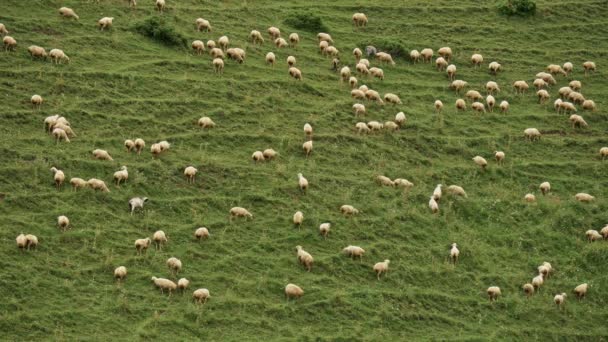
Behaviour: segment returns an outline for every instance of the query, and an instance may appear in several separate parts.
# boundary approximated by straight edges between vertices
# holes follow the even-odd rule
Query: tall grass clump
[[[162,18],[158,17],[150,17],[134,25],[135,31],[142,35],[150,38],[167,46],[174,47],[187,47],[187,39],[180,33],[176,31],[175,27]]]

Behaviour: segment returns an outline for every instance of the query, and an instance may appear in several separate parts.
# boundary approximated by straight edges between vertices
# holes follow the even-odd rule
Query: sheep
[[[471,101],[480,100],[484,99],[483,98],[481,94],[478,91],[474,90],[470,90],[466,92],[465,97]]]
[[[276,61],[276,57],[274,53],[272,52],[268,52],[265,57],[265,59],[266,63],[271,64],[273,67]]]
[[[46,59],[48,55],[45,49],[39,46],[33,45],[32,45],[28,47],[28,51],[32,59],[37,58],[41,58]]]
[[[366,251],[362,248],[358,246],[349,245],[343,249],[343,253],[344,253],[349,256],[353,259],[356,257],[359,257],[361,262],[362,262],[362,257],[365,252]]]
[[[450,64],[446,69],[446,72],[450,81],[453,81],[455,78],[457,69],[455,65],[454,64]]]
[[[478,112],[482,112],[484,113],[486,112],[484,104],[480,102],[473,102],[471,106],[472,109]]]
[[[203,240],[209,238],[210,234],[208,229],[205,227],[200,227],[195,230],[194,236],[198,241]]]
[[[210,297],[210,293],[208,289],[204,288],[200,288],[194,291],[192,296],[194,301],[198,304],[204,304]]]
[[[559,112],[568,113],[577,112],[577,110],[573,103],[565,101],[562,101],[559,105],[558,114]]]
[[[176,290],[177,286],[174,282],[168,279],[162,278],[158,278],[153,276],[151,279],[154,283],[156,287],[160,288],[162,295],[164,292],[164,290],[168,290],[169,294],[170,297],[172,293],[172,291]]]
[[[212,62],[214,68],[214,72],[218,74],[223,74],[224,66],[224,62],[222,58],[214,58]]]
[[[596,106],[594,101],[592,100],[584,100],[582,104],[583,109],[585,110],[594,111],[596,110]]]
[[[534,294],[534,287],[532,284],[528,283],[527,283],[522,286],[522,288],[523,290],[526,295],[527,298]]]
[[[244,63],[245,57],[246,59],[246,54],[244,50],[239,48],[230,48],[226,50],[226,54],[229,58],[234,60],[238,62],[240,64]]]
[[[99,149],[96,149],[92,151],[93,157],[96,159],[102,160],[106,160],[113,161],[113,159],[107,151]]]
[[[419,51],[417,50],[412,50],[410,53],[410,58],[413,62],[414,64],[418,62],[421,59],[421,55]]]
[[[452,51],[450,47],[443,47],[439,49],[437,51],[440,56],[443,57],[449,62],[452,56]]]
[[[194,184],[195,182],[195,178],[196,174],[198,171],[195,167],[191,166],[189,166],[184,169],[184,175],[187,179],[188,183],[190,183]]]
[[[494,61],[490,63],[488,68],[490,72],[491,73],[495,75],[497,74],[497,72],[502,70],[502,65],[497,62]]]
[[[600,148],[599,152],[600,156],[603,159],[601,160],[605,160],[606,157],[608,157],[608,147],[604,147]]]
[[[555,79],[551,74],[544,72],[540,72],[535,75],[536,78],[540,78],[542,79],[550,85],[554,85],[557,83]]]
[[[451,262],[455,265],[457,263],[459,256],[460,252],[458,248],[456,243],[452,243],[450,253],[450,258]]]
[[[224,51],[226,51],[229,45],[229,38],[226,36],[220,36],[222,37],[218,38],[217,43],[220,49]]]
[[[603,237],[597,230],[587,230],[585,234],[589,242],[592,242],[596,240],[600,240],[604,238]]]
[[[400,99],[397,95],[390,93],[386,93],[384,96],[384,101],[388,102],[386,103],[398,104],[402,104],[401,100]]]
[[[434,190],[432,194],[433,199],[437,201],[440,201],[442,197],[442,184],[437,184],[437,185]]]
[[[104,181],[94,178],[92,178],[87,181],[87,186],[95,191],[99,190],[103,192],[110,192]]]
[[[505,153],[501,151],[495,151],[495,161],[496,159],[497,163],[502,164],[504,160],[505,156]]]
[[[77,190],[77,189],[86,187],[87,186],[87,182],[84,179],[80,178],[72,178],[70,179],[70,183],[71,185],[73,190]]]
[[[362,58],[364,59],[360,59],[358,63],[359,65],[359,63],[364,65],[368,68],[370,67],[370,63],[368,59]]]
[[[4,50],[7,51],[11,50],[14,51],[16,50],[17,42],[13,37],[9,36],[5,36],[3,39],[3,42]]]
[[[380,280],[380,276],[384,273],[388,273],[389,266],[390,260],[387,259],[382,262],[380,262],[376,263],[373,267],[373,269],[377,276],[377,280]]]
[[[128,178],[128,171],[126,166],[122,166],[120,170],[115,172],[113,176],[117,186],[119,186],[121,181],[125,183]]]
[[[545,265],[541,265],[537,267],[539,274],[542,274],[543,278],[544,279],[548,278],[550,271],[550,269]]]
[[[544,104],[550,97],[549,93],[544,89],[538,90],[536,94],[538,98],[538,102],[541,104]]]
[[[558,91],[558,93],[560,97],[560,99],[564,99],[563,100],[567,99],[570,94],[570,93],[574,90],[569,87],[561,87]]]
[[[405,189],[403,190],[408,190],[415,185],[406,179],[398,178],[393,181],[396,187],[401,187]]]
[[[157,250],[162,250],[162,245],[166,243],[167,243],[168,239],[166,235],[163,230],[157,230],[153,235],[153,241],[155,242],[155,246]]]
[[[393,186],[395,185],[393,181],[389,178],[385,176],[381,175],[380,175],[376,177],[376,178],[380,185],[387,186]]]
[[[275,27],[269,27],[267,31],[272,40],[274,40],[280,37],[281,34],[280,29],[279,29]]]
[[[363,54],[361,50],[359,48],[355,48],[353,51],[353,56],[354,56],[356,61],[358,62],[361,58]]]
[[[555,304],[557,305],[558,309],[561,309],[563,306],[565,302],[566,297],[567,297],[566,293],[563,293],[555,295],[554,300]]]
[[[296,58],[293,56],[288,56],[286,60],[287,63],[289,67],[291,67],[295,66],[296,62]]]
[[[6,28],[6,26],[4,24],[0,23],[0,35],[2,35],[3,36],[8,34],[9,32]]]
[[[487,163],[486,159],[480,156],[476,156],[471,159],[475,162],[474,163],[481,167],[481,168],[483,171],[486,167],[488,163]]]
[[[350,78],[351,74],[351,71],[349,67],[348,66],[344,66],[340,71],[341,81],[346,81]]]
[[[567,62],[565,63],[564,63],[562,68],[565,73],[565,74],[567,77],[569,73],[572,72],[573,68],[573,64],[571,62]]]
[[[448,65],[448,62],[442,57],[438,57],[435,61],[435,65],[438,71],[442,71],[446,69]]]
[[[369,89],[366,85],[362,85],[357,89],[359,90],[364,92],[364,93],[368,91]]]
[[[57,188],[59,190],[65,179],[65,175],[63,171],[56,168],[57,167],[53,167],[49,170],[54,174],[53,178]]]
[[[568,98],[569,99],[573,102],[578,104],[582,104],[585,100],[584,96],[580,93],[575,91],[573,91],[569,93]]]
[[[589,286],[586,282],[575,287],[573,291],[576,295],[579,300],[583,299],[586,296],[588,289]]]
[[[313,133],[313,129],[311,125],[309,123],[305,123],[304,127],[303,125],[303,130],[305,135],[307,138],[311,138]]]
[[[329,46],[325,48],[323,52],[324,52],[325,55],[331,56],[335,57],[339,55],[339,50],[333,46]]]
[[[135,209],[140,208],[143,212],[144,205],[148,200],[147,196],[142,198],[140,197],[133,197],[135,198],[131,198],[128,202],[131,214],[132,216],[135,210]]]
[[[206,42],[206,46],[208,50],[209,49],[211,54],[211,49],[212,51],[215,47],[216,49],[216,42],[213,40],[209,40]]]
[[[466,110],[466,102],[462,99],[457,99],[455,103],[455,106],[458,111],[462,110],[462,111]]]
[[[67,216],[62,215],[57,217],[57,225],[64,233],[68,228],[69,230],[70,222]]]
[[[162,13],[165,8],[165,0],[156,0],[155,3],[156,10],[158,10],[162,15]]]
[[[494,95],[492,94],[496,93],[500,92],[500,89],[497,83],[493,81],[490,81],[486,83],[486,90],[489,95]]]
[[[105,17],[98,20],[97,25],[99,26],[100,30],[101,31],[111,28],[113,23],[113,17]]]
[[[379,60],[384,63],[390,63],[391,65],[395,65],[395,63],[393,60],[391,55],[387,53],[383,52],[379,52],[375,54],[375,57]]]
[[[322,223],[321,225],[320,223],[319,230],[320,234],[326,239],[329,233],[331,226],[331,224],[329,223]]]
[[[66,132],[66,131],[61,128],[54,128],[52,134],[54,138],[55,138],[57,143],[61,140],[63,140],[69,143],[70,141],[70,140]]]
[[[367,125],[373,133],[374,130],[375,131],[380,131],[384,126],[380,122],[376,121],[371,121],[367,123]]]
[[[578,193],[575,195],[575,199],[578,201],[588,203],[596,199],[595,198],[595,197],[590,195],[586,193]]]
[[[124,145],[127,151],[127,152],[131,152],[134,148],[135,150],[135,144],[133,140],[129,139],[128,139],[124,141]]]
[[[344,215],[346,216],[357,215],[359,214],[359,210],[355,208],[351,205],[342,205],[340,208],[340,212]]]
[[[367,66],[363,63],[359,62],[356,66],[356,68],[357,72],[361,75],[369,75],[370,73],[368,66]]]
[[[550,183],[548,182],[544,182],[540,184],[539,188],[543,196],[549,193],[551,189]]]
[[[367,57],[375,56],[377,53],[377,49],[373,46],[368,45],[368,46],[365,47],[365,52]]]
[[[215,123],[213,122],[211,118],[207,117],[202,117],[198,120],[197,125],[204,129],[207,128],[213,128],[215,127]]]
[[[129,3],[129,7],[131,8],[135,8],[137,4],[136,0],[127,0]]]
[[[453,196],[461,196],[467,198],[467,195],[463,188],[459,186],[455,185],[451,185],[447,188],[447,192],[449,193]]]
[[[551,64],[547,66],[546,71],[552,74],[552,75],[556,75],[560,73],[564,75],[565,76],[567,76],[567,73],[563,70],[561,66],[555,64]]]
[[[524,198],[525,201],[531,203],[531,202],[535,202],[536,201],[536,197],[533,194],[529,193],[525,195]]]
[[[354,99],[365,99],[365,92],[358,89],[354,89],[352,90],[351,91],[351,97]]]
[[[175,257],[170,257],[172,258],[167,259],[166,264],[173,276],[177,275],[182,269],[182,261]]]
[[[215,48],[211,48],[210,53],[211,57],[214,59],[222,59],[222,61],[225,57],[223,50],[219,48],[213,47]]]
[[[433,214],[435,214],[439,212],[439,206],[437,202],[434,197],[435,196],[431,196],[429,202],[429,207]]]
[[[202,31],[200,30],[204,30],[207,32],[211,32],[212,30],[212,26],[211,26],[209,21],[205,19],[201,18],[197,18],[195,22],[196,27],[198,32]]]
[[[34,109],[40,109],[41,106],[43,102],[43,98],[39,95],[36,94],[32,96],[30,100]]]
[[[528,128],[524,130],[524,135],[526,139],[532,141],[541,139],[541,134],[538,129],[534,128]]]
[[[589,71],[591,71],[595,72],[596,70],[596,64],[593,62],[591,61],[587,61],[583,63],[584,73],[585,71],[585,76],[587,76]]]
[[[490,302],[492,302],[496,301],[499,296],[501,295],[501,291],[499,287],[495,286],[492,286],[488,288],[486,292],[489,298]]]
[[[300,228],[303,222],[304,216],[302,212],[301,211],[297,211],[293,216],[293,224],[298,226],[298,228]]]
[[[234,207],[229,210],[230,215],[230,219],[231,221],[233,217],[246,217],[248,220],[249,218],[253,219],[253,214],[248,211],[247,209],[240,207]]]
[[[276,39],[275,39],[274,43],[277,48],[283,48],[288,46],[288,44],[286,40],[282,38],[278,38]]]
[[[194,40],[191,45],[192,49],[196,52],[197,55],[202,55],[205,50],[205,46],[203,42],[200,40]]]
[[[177,285],[178,289],[182,290],[183,291],[189,287],[190,282],[188,279],[184,278],[180,278],[178,281]]]
[[[407,119],[404,113],[402,112],[398,112],[395,116],[395,123],[400,127],[401,127],[405,124]]]
[[[314,260],[311,254],[310,254],[304,250],[303,250],[302,246],[297,245],[299,246],[296,246],[297,256],[299,263],[306,267],[306,268],[309,273],[312,269],[312,267]]]
[[[377,102],[378,104],[382,105],[385,103],[384,102],[377,91],[370,89],[365,92],[365,96],[368,100]],[[391,101],[401,101],[397,98],[399,97],[395,98],[391,97]],[[392,95],[394,94],[389,94]]]
[[[381,80],[384,80],[384,73],[382,69],[375,67],[373,67],[369,69],[369,71],[370,75],[377,78]]]
[[[605,238],[603,239],[608,239],[608,224],[606,225],[600,230],[600,234]]]
[[[297,174],[298,178],[298,182],[300,190],[306,192],[306,189],[307,191],[309,185],[308,180],[304,177],[303,177],[302,173],[299,173]]]
[[[27,234],[26,236],[25,234],[26,244],[26,249],[30,250],[32,249],[36,249],[38,245],[38,240],[37,236],[31,234]]]
[[[434,105],[434,106],[436,113],[440,114],[443,108],[443,104],[442,101],[438,100],[435,100]]]
[[[360,115],[365,115],[366,111],[365,105],[357,103],[352,106],[353,111],[355,115],[356,116],[358,117]]]
[[[298,34],[296,33],[291,33],[289,36],[289,40],[290,46],[296,48],[300,41],[300,38]]]
[[[21,233],[17,236],[16,241],[17,246],[19,249],[23,249],[27,247],[27,240],[25,235]]]
[[[359,122],[357,123],[356,123],[355,127],[357,130],[359,134],[365,133],[369,133],[371,131],[365,122]],[[607,157],[608,155],[608,150],[607,152]]]
[[[310,140],[303,143],[302,147],[306,155],[306,157],[307,159],[310,155],[312,151],[313,147],[313,142],[314,141]]]
[[[548,83],[544,80],[540,78],[538,78],[534,80],[533,84],[537,90],[539,90],[548,86]]]
[[[354,13],[352,17],[353,25],[356,27],[365,27],[367,24],[368,20],[367,16],[363,13]]]
[[[138,155],[139,155],[145,146],[145,142],[143,139],[139,138],[138,138],[133,142],[133,146],[136,150]],[[127,141],[129,141],[128,139],[126,142],[125,140],[125,145],[128,149],[128,151],[132,150],[127,146]]]
[[[285,290],[285,296],[287,300],[293,298],[297,299],[303,296],[304,292],[303,289],[296,285],[291,283],[286,285]]]
[[[486,98],[486,102],[491,113],[492,111],[493,113],[493,109],[496,103],[496,102],[495,98],[491,95],[488,95]]]
[[[302,73],[298,68],[294,67],[290,67],[288,71],[290,76],[295,79],[301,81],[302,79]]]
[[[135,240],[135,247],[138,253],[138,255],[141,255],[142,252],[146,252],[151,243],[151,239],[150,238],[147,238],[143,239],[139,239]]]
[[[328,46],[329,48],[329,43],[326,41],[320,41],[319,43],[319,47],[320,51],[324,56],[325,54],[325,50]]]
[[[118,266],[114,271],[114,276],[119,282],[123,280],[127,275],[127,270],[125,266]]]
[[[545,261],[546,262],[543,262],[541,266],[545,267],[548,271],[547,275],[545,276],[547,277],[553,272],[553,268],[551,264],[550,263]]]
[[[65,7],[61,7],[59,10],[59,14],[64,18],[73,18],[77,20],[79,20],[79,16],[75,13],[73,9]]]
[[[256,163],[262,161],[266,160],[265,159],[262,151],[255,151],[252,155],[252,160]]]
[[[420,51],[420,55],[424,63],[428,62],[430,63],[432,59],[434,53],[432,49],[428,48],[424,48],[424,49]]]
[[[573,128],[577,127],[581,128],[582,127],[587,127],[588,125],[581,115],[572,114],[569,118],[569,120],[571,123]]]
[[[270,149],[265,149],[263,152],[264,159],[267,160],[271,160],[275,158],[278,154],[274,149],[272,149],[268,148]]]
[[[526,92],[529,87],[526,81],[521,80],[519,81],[515,81],[513,84],[513,86],[518,94],[522,94]]]
[[[472,64],[476,67],[480,67],[483,62],[483,56],[480,54],[473,54],[471,58],[471,60]]]
[[[454,89],[459,95],[460,91],[460,90],[464,89],[468,84],[467,82],[460,80],[455,80],[450,84],[450,88]]]

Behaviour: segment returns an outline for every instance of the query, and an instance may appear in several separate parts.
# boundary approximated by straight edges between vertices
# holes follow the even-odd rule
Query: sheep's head
[[[145,203],[149,200],[147,199],[149,198],[145,197],[141,200]],[[126,170],[126,167],[125,168]]]

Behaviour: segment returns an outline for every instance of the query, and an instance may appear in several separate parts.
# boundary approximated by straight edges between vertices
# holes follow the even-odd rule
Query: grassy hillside
[[[606,339],[608,242],[587,243],[583,232],[605,226],[608,207],[607,166],[598,158],[598,148],[608,145],[607,80],[603,62],[608,55],[605,1],[538,1],[538,15],[529,19],[499,17],[492,2],[439,0],[435,1],[239,1],[167,0],[169,8],[162,16],[190,41],[229,36],[232,46],[245,48],[248,60],[242,65],[227,60],[223,76],[214,75],[209,55],[195,56],[188,48],[167,47],[134,31],[133,26],[156,14],[151,0],[141,0],[134,11],[123,1],[4,0],[0,18],[18,43],[17,52],[1,53],[0,150],[0,251],[0,336],[6,340],[271,340]],[[396,66],[384,66],[385,80],[359,80],[381,93],[397,93],[404,103],[400,106],[367,104],[366,120],[390,121],[398,111],[405,111],[409,121],[401,131],[362,136],[355,134],[350,90],[331,69],[330,59],[318,54],[316,35],[283,24],[290,15],[310,12],[320,16],[334,39],[343,63],[354,69],[353,47],[391,43],[408,50],[451,46],[459,77],[481,92],[486,81],[496,80],[503,90],[495,99],[511,102],[510,113],[456,113],[453,105],[458,96],[448,89],[447,77],[428,64],[414,64],[400,56]],[[590,127],[572,130],[567,115],[557,115],[551,107],[559,88],[573,78],[583,81],[582,94],[596,102],[599,111],[582,113]],[[524,96],[516,96],[510,83],[521,78],[529,82],[550,63],[574,62],[575,72],[569,77],[558,76],[549,105],[538,105],[532,89]],[[50,168],[55,165],[69,177],[100,178],[109,183],[121,164],[129,167],[129,182],[107,194],[54,188]],[[184,295],[162,296],[149,277],[170,277],[164,261],[173,255],[181,259],[192,288]],[[78,136],[70,143],[57,143],[42,130],[44,117],[57,113],[67,117]],[[430,213],[427,200],[437,183],[462,185],[469,199],[443,198],[438,216]],[[550,261],[557,270],[538,294],[526,301],[520,286],[531,280],[542,261]],[[26,49],[30,44],[63,49],[73,62],[63,66],[30,58]],[[162,228],[170,238],[167,248],[137,257],[133,242]],[[268,42],[266,29],[275,24],[284,34],[299,32],[301,46],[278,50]],[[556,309],[552,297],[585,282],[592,285],[587,299],[579,303],[571,294],[562,313]],[[379,173],[392,178],[407,178],[416,185],[407,193],[375,184]],[[41,241],[37,251],[19,252],[14,239],[20,232],[36,234]],[[301,245],[316,258],[311,274],[297,264],[294,246]],[[314,151],[308,160],[301,151],[305,122],[314,125]],[[273,147],[281,156],[275,161],[253,165],[251,152]],[[148,145],[141,156],[125,153],[123,140],[142,137]],[[298,301],[285,302],[283,288],[289,281],[302,286],[306,294]],[[130,217],[126,202],[135,195],[151,198],[144,211]],[[251,209],[255,220],[228,221],[228,210],[235,205]],[[210,289],[212,299],[203,307],[192,304],[191,291],[201,286]],[[305,79],[299,83],[288,76],[285,57],[294,55]],[[350,243],[367,249],[362,262],[353,261],[339,252]],[[173,143],[170,151],[155,160],[149,152],[150,144],[163,140]],[[377,282],[371,266],[385,259],[391,259],[389,275]],[[369,16],[367,29],[353,31],[350,17],[360,10]],[[530,143],[523,140],[523,129],[534,126],[544,133],[541,142]],[[462,260],[455,268],[446,261],[451,242],[458,242]],[[71,7],[81,16],[79,21],[62,20],[56,12],[61,5]],[[489,304],[484,290],[493,285],[501,286],[503,294],[496,304]],[[212,21],[213,33],[196,32],[193,21],[199,16]],[[57,215],[68,215],[74,227],[63,235],[55,225]],[[212,238],[200,244],[193,240],[193,231],[202,225],[209,228]],[[111,272],[121,264],[130,270],[125,283],[117,286]],[[187,184],[182,170],[192,164],[200,170],[195,186]],[[99,33],[94,22],[104,16],[115,17],[111,31]],[[246,40],[252,28],[263,32],[267,43],[256,47]],[[363,212],[355,218],[342,217],[337,208],[350,203]],[[202,116],[210,116],[218,126],[205,132],[194,124]],[[598,198],[593,204],[581,204],[572,199],[576,192],[587,192]],[[108,149],[114,162],[92,160],[92,149]],[[585,78],[581,64],[588,59],[597,62],[598,72]],[[291,216],[300,209],[306,217],[301,231],[291,226]],[[35,93],[46,98],[41,111],[33,111],[28,99]],[[505,69],[496,78],[487,72],[487,64],[496,59]],[[332,222],[331,236],[325,241],[317,232],[320,222]],[[474,69],[468,60],[475,51],[485,55],[482,69]],[[470,159],[479,154],[491,163],[484,173]],[[296,185],[299,171],[311,182],[305,195]],[[279,62],[274,68],[263,63],[266,52],[274,50]],[[506,163],[499,167],[492,159],[495,150],[506,151]],[[445,102],[445,112],[439,117],[431,107],[436,98]],[[537,186],[547,180],[554,190],[542,198]],[[537,193],[538,203],[526,204],[522,198],[528,192]]]

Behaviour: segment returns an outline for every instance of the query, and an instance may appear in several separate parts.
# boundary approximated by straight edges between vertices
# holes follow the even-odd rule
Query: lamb
[[[165,0],[156,0],[155,5],[157,10],[162,14],[163,11],[165,7]]]
[[[88,187],[94,190],[94,191],[99,190],[103,192],[110,192],[104,181],[94,178],[92,178],[87,181],[87,183]]]
[[[412,50],[410,53],[410,58],[413,62],[414,64],[418,62],[421,59],[421,55],[419,51],[417,50]]]
[[[70,181],[71,186],[72,184],[72,189],[75,190],[80,189],[78,188],[83,188],[87,186],[87,182],[84,179],[80,178],[71,178]]]
[[[52,134],[58,144],[60,140],[63,140],[69,143],[70,141],[66,131],[60,128],[54,128]]]
[[[120,170],[115,172],[113,176],[117,186],[119,186],[121,181],[124,183],[128,178],[128,171],[126,166],[122,166]]]
[[[348,216],[353,215],[357,215],[359,214],[359,210],[355,208],[351,205],[343,205],[340,207],[340,211],[343,215]]]
[[[384,63],[390,63],[391,65],[395,65],[395,63],[393,60],[391,55],[387,53],[383,52],[379,52],[375,54],[375,55],[377,59]]]
[[[265,59],[266,63],[271,64],[273,67],[276,61],[276,57],[274,53],[272,52],[268,52],[265,57]]]
[[[79,18],[79,16],[75,13],[73,9],[65,7],[61,7],[59,10],[59,13],[62,17],[67,18],[75,18],[77,21]]]
[[[489,298],[490,302],[496,301],[499,296],[501,295],[501,291],[499,287],[495,286],[491,286],[486,291]]]
[[[599,152],[600,156],[603,159],[601,160],[605,160],[606,157],[608,157],[608,147],[604,147],[600,148]]]
[[[523,290],[526,295],[527,298],[534,294],[534,287],[532,284],[528,283],[527,283],[522,286],[522,288]]]
[[[46,59],[47,55],[47,53],[45,49],[39,46],[33,45],[32,45],[28,47],[28,51],[32,59],[37,58],[41,58]]]
[[[455,80],[450,84],[450,88],[454,89],[457,93],[460,93],[460,90],[464,89],[468,84],[467,82],[460,80]]]
[[[368,20],[367,16],[363,13],[354,13],[352,17],[353,25],[356,27],[365,27],[367,24]]]
[[[596,110],[596,106],[594,101],[592,100],[584,100],[582,104],[583,109],[586,110],[594,111]]]
[[[459,186],[455,185],[451,185],[447,188],[447,192],[449,193],[453,196],[461,196],[467,198],[467,195],[463,188]]]
[[[220,36],[222,37],[218,38],[217,43],[220,49],[221,49],[224,51],[226,51],[229,45],[229,38],[226,36]]]
[[[139,138],[136,138],[134,142],[136,151],[137,149],[137,153],[139,156],[141,152],[145,146],[145,142],[143,139]]]
[[[113,161],[113,159],[107,151],[99,149],[95,149],[92,153],[94,158],[97,159],[102,160],[106,160]]]
[[[193,300],[198,304],[204,304],[210,297],[210,293],[208,289],[204,288],[199,288],[193,292]]]
[[[538,78],[534,80],[533,84],[537,90],[539,90],[548,86],[548,83],[544,80],[540,78]]]
[[[300,38],[298,34],[296,33],[291,33],[289,36],[289,40],[290,46],[296,48],[300,41]]]
[[[31,97],[31,99],[32,107],[35,109],[40,109],[41,106],[43,102],[43,98],[39,95],[36,94]]]
[[[274,43],[277,48],[283,48],[288,46],[288,44],[286,40],[282,38],[278,38],[276,39],[275,39]]]
[[[472,158],[473,162],[482,168],[483,171],[488,164],[484,157],[478,156],[476,156]]]
[[[450,47],[442,47],[437,51],[440,56],[443,57],[449,62],[452,56],[452,51]]]
[[[319,231],[322,236],[326,239],[329,233],[331,226],[331,224],[329,223],[322,223],[319,227]]]
[[[525,195],[524,198],[525,201],[531,203],[531,202],[535,202],[536,201],[536,197],[533,194],[529,193]]]
[[[435,65],[438,71],[442,71],[446,69],[448,65],[448,62],[442,57],[438,57],[435,62]]]
[[[312,269],[313,262],[314,260],[311,254],[310,254],[304,250],[303,250],[302,246],[296,246],[296,247],[298,262],[306,267],[309,273]]]
[[[23,249],[27,247],[27,239],[25,235],[21,233],[17,236],[16,241],[17,246],[19,249]]]
[[[303,143],[302,147],[305,153],[307,158],[308,158],[312,151],[313,147],[313,142],[314,141],[310,140]]]
[[[127,275],[127,270],[125,266],[118,266],[114,271],[114,276],[119,282],[123,280]]]
[[[113,17],[105,17],[98,20],[97,25],[99,26],[100,30],[101,31],[111,28],[113,23]]]
[[[215,127],[215,123],[213,122],[211,118],[207,117],[201,117],[197,122],[200,127],[204,129],[207,128],[213,128]]]
[[[564,63],[562,68],[564,71],[566,76],[568,76],[568,74],[572,72],[573,68],[573,64],[571,62],[567,62],[565,63]]]
[[[495,161],[496,159],[497,163],[502,164],[503,161],[505,157],[505,153],[501,151],[495,151]]]
[[[172,292],[172,291],[176,290],[177,286],[174,282],[168,279],[162,278],[158,278],[153,276],[151,279],[154,283],[156,287],[160,288],[161,292],[161,294],[164,293],[164,290],[168,290],[169,294],[170,297]]]
[[[361,262],[362,262],[362,257],[365,252],[365,251],[362,247],[350,245],[346,247],[343,250],[344,253],[349,256],[353,259],[356,257],[359,257]]]
[[[302,80],[302,73],[298,68],[294,67],[290,67],[288,71],[290,76],[297,80]]]
[[[205,30],[207,32],[211,32],[212,28],[209,21],[202,18],[197,18],[195,22],[196,28],[197,26],[197,31],[200,32],[201,30]]]
[[[65,179],[65,175],[63,171],[58,169],[54,167],[53,167],[49,170],[53,172],[54,176],[54,181],[58,190],[60,190],[61,186],[63,183]]]
[[[365,115],[366,111],[365,105],[357,103],[352,106],[354,114],[357,116],[361,115]]]
[[[271,160],[275,158],[278,154],[274,149],[265,149],[263,152],[264,159],[267,160]]]
[[[304,216],[302,212],[301,211],[297,211],[293,216],[293,224],[298,226],[298,228],[300,228],[303,222]]]
[[[549,93],[544,89],[538,90],[536,94],[538,98],[538,102],[541,104],[544,104],[550,97]]]
[[[450,255],[450,259],[454,264],[454,266],[457,262],[459,257],[460,252],[458,248],[456,243],[453,243],[451,246]]]
[[[489,64],[489,69],[490,73],[494,74],[495,76],[497,73],[497,72],[502,70],[502,65],[494,61]]]
[[[190,183],[194,184],[195,182],[195,178],[196,174],[198,171],[195,167],[191,166],[189,166],[184,169],[184,175],[187,179],[188,183]]]
[[[582,127],[587,127],[588,125],[581,115],[572,114],[569,118],[569,120],[571,123],[573,128],[577,127],[581,128]]]
[[[395,123],[400,127],[402,127],[405,123],[407,119],[404,113],[402,112],[398,112],[395,116]]]
[[[534,128],[528,128],[524,130],[524,135],[526,139],[531,140],[529,141],[540,140],[541,138],[541,134],[538,129]]]
[[[458,111],[462,110],[462,111],[466,110],[466,102],[462,99],[457,99],[455,103],[456,108]]]
[[[68,228],[69,230],[70,222],[67,216],[62,215],[57,218],[57,225],[64,233]]]
[[[230,219],[231,221],[233,217],[246,217],[247,219],[252,218],[253,218],[253,214],[248,211],[247,209],[240,207],[234,207],[229,210],[230,215]]]
[[[216,42],[213,40],[209,40],[206,42],[206,46],[208,50],[209,49],[211,54],[211,49],[212,51],[215,47],[216,49]]]
[[[191,45],[192,49],[196,52],[196,54],[200,56],[205,51],[205,47],[204,43],[200,40],[194,40]]]
[[[135,210],[135,209],[140,208],[143,212],[144,205],[148,200],[147,196],[142,198],[138,197],[133,197],[135,198],[131,198],[128,202],[131,214],[132,216]]]
[[[558,307],[560,309],[562,308],[565,302],[566,296],[567,296],[566,293],[563,293],[555,295],[554,300],[555,303]]]
[[[182,290],[183,291],[189,287],[190,282],[188,279],[184,278],[180,278],[178,281],[177,285],[178,289]]]
[[[495,98],[491,95],[488,95],[486,98],[486,102],[491,113],[492,112],[494,107],[496,102]]]
[[[353,51],[353,56],[354,56],[356,61],[358,62],[361,58],[363,54],[361,50],[359,48],[355,48]]]
[[[291,67],[295,66],[296,62],[296,58],[293,56],[288,56],[286,60],[287,63],[289,67]]]
[[[591,71],[595,72],[596,70],[596,65],[594,62],[590,61],[587,61],[583,63],[583,67],[585,72],[586,77],[587,76],[589,71]]]
[[[365,95],[368,100],[377,102],[381,105],[385,104],[384,103],[378,92],[374,90],[370,89],[365,92]],[[393,98],[393,100],[398,100],[398,98],[396,99]]]
[[[374,77],[381,79],[379,80],[384,80],[384,74],[382,69],[375,67],[373,67],[369,69],[370,74]]]
[[[473,102],[471,106],[472,109],[478,112],[482,112],[485,113],[485,107],[483,103],[479,102]]]
[[[269,27],[267,31],[272,40],[274,40],[280,37],[281,34],[280,29],[279,29],[275,27]]]
[[[548,182],[544,182],[540,184],[539,188],[542,194],[545,195],[549,193],[551,189],[550,183]]]
[[[579,300],[585,297],[589,287],[587,283],[583,283],[575,287],[573,291],[576,295]]]
[[[381,184],[379,185],[388,186],[393,186],[395,185],[393,181],[389,178],[385,176],[381,175],[380,175],[376,177],[377,181]]]
[[[151,243],[151,239],[150,238],[147,238],[143,239],[137,239],[135,242],[135,247],[138,253],[138,255],[141,255],[142,252],[146,252]]]
[[[200,227],[196,229],[194,235],[197,240],[203,240],[209,238],[210,234],[208,229],[205,227]]]
[[[355,127],[357,130],[359,134],[365,133],[369,133],[371,131],[365,122],[359,122],[357,123],[356,123]],[[607,157],[608,155],[608,150],[607,152]]]
[[[214,72],[220,74],[222,74],[224,69],[224,62],[222,58],[214,58],[212,62],[214,68]]]
[[[377,279],[380,280],[380,276],[384,273],[386,273],[388,272],[390,260],[387,259],[382,262],[380,262],[376,263],[373,267],[373,269],[377,276]]]
[[[291,283],[286,285],[285,290],[285,294],[287,301],[291,298],[295,298],[297,299],[303,296],[304,292],[303,289],[296,285]]]
[[[3,39],[3,42],[4,50],[7,51],[11,50],[14,51],[16,50],[17,42],[13,37],[9,36],[5,36]]]
[[[402,104],[401,100],[400,99],[397,95],[390,93],[386,93],[384,96],[384,101],[388,102],[386,103],[398,104]],[[367,96],[367,93],[366,94]]]
[[[520,80],[521,81],[516,81],[513,83],[513,87],[516,89],[516,93],[521,94],[525,93],[529,87],[526,81]]]
[[[173,276],[174,276],[181,271],[182,267],[182,261],[175,257],[170,257],[172,258],[167,259],[166,264]]]
[[[399,129],[399,125],[396,123],[392,121],[386,121],[383,126],[384,126],[385,129],[391,131],[395,131]]]
[[[437,202],[434,197],[435,196],[431,196],[429,202],[429,207],[433,214],[435,214],[439,212],[439,207]]]
[[[455,78],[457,69],[455,65],[454,64],[450,64],[446,69],[446,72],[450,81],[453,81]]]
[[[593,242],[594,241],[603,239],[603,236],[596,230],[587,230],[585,234],[589,242]]]
[[[300,190],[304,191],[305,193],[308,188],[309,184],[307,179],[303,177],[302,173],[298,173],[298,182]]]
[[[473,54],[471,58],[471,60],[472,64],[476,67],[480,67],[483,62],[483,56],[480,54]]]
[[[497,83],[493,81],[490,81],[486,83],[486,90],[489,95],[494,95],[492,94],[496,93],[500,92],[500,89]]]
[[[222,61],[225,57],[223,50],[219,48],[213,47],[215,48],[211,48],[210,53],[211,57],[214,59],[222,59]]]
[[[0,35],[2,35],[3,36],[8,34],[9,32],[6,28],[6,26],[4,24],[0,23]]]

